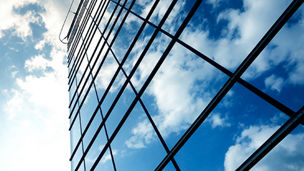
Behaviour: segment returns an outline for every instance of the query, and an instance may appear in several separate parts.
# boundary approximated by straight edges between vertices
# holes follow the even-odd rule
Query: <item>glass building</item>
[[[304,150],[301,146],[304,142],[303,116],[304,88],[303,68],[304,12],[302,0],[268,1],[244,1],[240,0],[230,1],[196,0],[192,1],[162,0],[151,1],[141,0],[73,0],[64,25],[66,37],[61,40],[67,44],[68,52],[67,63],[69,72],[68,79],[70,99],[70,108],[71,158],[72,170],[233,170],[266,169],[299,170],[304,167]]]

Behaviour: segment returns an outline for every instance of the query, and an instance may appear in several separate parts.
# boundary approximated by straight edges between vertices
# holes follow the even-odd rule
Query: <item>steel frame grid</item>
[[[116,170],[116,166],[113,153],[111,145],[109,146],[109,150],[111,158],[111,159],[113,166],[114,170]],[[99,104],[100,100],[97,90],[96,85],[97,84],[93,83],[95,95],[96,95],[97,101]],[[109,141],[109,138],[107,128],[105,124],[104,127],[104,128],[107,141]],[[101,108],[100,106],[99,110],[101,117],[102,120],[104,120],[104,116]],[[86,57],[88,63],[89,61],[89,57],[86,53]],[[90,74],[91,78],[93,78],[93,74],[92,73]],[[92,70],[91,66],[89,66],[89,69]],[[84,153],[84,147],[82,152]],[[82,143],[83,145],[83,142]]]
[[[147,108],[144,104],[141,98],[139,100],[140,104],[142,107],[146,115],[151,123],[153,128],[166,151],[168,154],[170,150],[167,145],[164,140],[164,139],[161,135],[157,127],[152,118],[150,113],[149,113]],[[125,70],[121,67],[121,70],[128,81],[128,82],[131,87],[131,88],[135,94],[136,95],[138,95],[138,93],[134,86]],[[117,57],[111,47],[110,50],[110,51],[113,56],[114,59],[119,66],[123,66],[122,65],[119,61]],[[176,170],[180,170],[178,165],[174,158],[173,157],[172,162],[173,164],[176,169]],[[94,19],[91,15],[91,18],[96,25],[96,21],[94,21]],[[103,32],[98,27],[98,31],[101,33]],[[110,46],[110,45],[107,41],[106,44],[109,48]],[[94,84],[94,88],[97,93],[97,91],[95,86],[95,82]],[[107,136],[107,139],[109,142],[108,135],[105,135]],[[106,40],[106,38],[102,36],[103,39]],[[115,2],[117,4],[121,6],[122,7],[121,5]],[[104,119],[103,117],[102,115],[102,119]],[[109,148],[111,147],[109,144]],[[99,99],[98,102],[100,102]],[[106,124],[105,127],[106,129]],[[101,108],[100,109],[101,111]]]
[[[104,34],[107,28],[102,32],[98,26],[103,16],[98,18],[102,10],[98,9],[94,16],[87,12],[83,21],[82,25],[86,25],[86,23],[90,18],[92,21],[88,30],[83,39],[82,32],[78,32],[84,43],[81,44],[81,53],[78,52],[69,74],[69,78],[70,89],[73,82],[71,79],[76,79],[77,86],[72,99],[77,93],[77,98],[69,117],[72,121],[69,129],[71,130],[78,114],[80,118],[80,110],[87,95],[93,84],[97,98],[98,104],[83,132],[81,130],[81,136],[75,148],[72,152],[70,160],[72,160],[87,131],[99,110],[102,116],[102,121],[90,142],[87,148],[83,150],[83,154],[75,169],[78,170],[100,131],[104,127],[106,128],[105,123],[125,89],[127,85],[130,85],[133,91],[136,96],[132,103],[115,129],[113,133],[109,138],[106,130],[107,142],[90,170],[94,170],[108,148],[111,149],[111,143],[119,131],[138,101],[145,112],[153,128],[167,153],[167,156],[159,164],[155,170],[162,170],[171,160],[176,170],[180,170],[174,158],[175,155],[182,147],[218,104],[221,100],[231,88],[237,82],[273,106],[289,116],[291,118],[283,125],[238,168],[238,170],[247,170],[254,166],[261,159],[297,126],[304,123],[304,114],[303,107],[297,112],[295,112],[277,100],[268,95],[244,80],[240,77],[289,19],[302,4],[304,0],[294,0],[268,31],[256,46],[239,66],[235,72],[233,73],[178,38],[203,0],[197,0],[174,36],[161,28],[177,1],[173,1],[158,26],[149,21],[151,16],[159,1],[160,0],[156,0],[145,19],[132,10],[135,0],[132,1],[129,8],[125,7],[127,0],[122,4],[113,0],[107,0],[108,4],[111,2],[116,4],[115,8],[108,23],[110,23],[117,7],[119,6],[120,10],[116,17],[115,21],[105,38]],[[170,151],[165,142],[146,107],[140,97],[144,92],[175,43],[178,43],[210,64],[222,72],[229,76],[228,80],[218,92],[217,94]],[[131,79],[135,72],[151,45],[156,36],[159,32],[169,37],[171,41],[142,87],[138,93],[132,84]],[[143,22],[141,26],[129,47],[121,62],[120,63],[112,48],[112,46],[129,13],[131,13]],[[93,77],[92,72],[104,46],[108,47],[107,51],[102,60],[104,61],[110,51],[119,66],[101,99],[98,96],[96,87],[94,82],[102,66],[102,61]],[[153,34],[128,76],[122,66],[128,57],[142,32],[147,24],[151,26],[155,29]],[[102,115],[101,105],[120,71],[122,71],[126,79],[123,85],[105,116]],[[93,57],[102,38],[104,42],[92,67],[91,60],[87,55],[87,50],[96,32],[97,29],[101,35],[100,39],[95,48]],[[78,96],[78,91],[80,83],[77,84],[76,74],[79,72],[79,68],[75,69],[76,66],[81,64],[85,55],[88,61],[85,72],[89,69],[89,73]],[[120,16],[123,9],[127,11],[118,28],[115,33],[114,37],[110,43],[107,40]],[[82,94],[89,77],[93,78],[86,92],[84,97],[79,105],[79,98]],[[72,50],[69,56],[69,67],[72,60],[75,50]],[[79,106],[73,119],[71,117],[76,105],[76,102]],[[116,170],[113,154],[111,154],[114,170]],[[83,56],[79,64],[75,64],[76,60],[80,60],[79,56]],[[74,41],[74,47],[78,46],[79,41]],[[90,6],[88,8],[84,7],[89,12]],[[86,73],[81,76],[82,80]],[[71,99],[70,108],[73,100]],[[104,12],[107,8],[106,5]]]
[[[90,65],[93,58],[91,58],[88,65],[87,65],[85,70],[81,77],[80,83],[77,86],[76,90],[78,90],[79,86],[80,86],[82,81],[85,76],[86,73],[88,69],[89,64]],[[97,56],[96,60],[95,60],[93,65],[92,68],[94,68],[97,63],[98,60],[102,51],[105,46],[105,42],[104,42]],[[115,25],[118,20],[119,16],[120,15],[122,10],[121,11],[120,9],[119,14],[116,18],[114,23],[111,28],[108,34],[106,39],[108,39]],[[85,94],[84,98],[83,98],[81,103],[80,106],[82,106],[88,94],[90,89],[92,86],[92,84],[94,81],[92,81],[88,89]],[[80,95],[81,95],[88,81],[89,77],[90,76],[87,76],[83,84],[83,86],[80,91]],[[112,17],[113,17],[116,10],[118,6],[116,5],[114,10],[107,24],[105,30],[109,25],[109,24],[111,21]],[[102,36],[99,40],[95,49],[92,56],[94,56],[97,48],[102,39]],[[101,63],[99,67],[100,69],[103,64],[105,60],[107,55],[103,58]],[[71,114],[73,113],[76,106],[74,102],[74,104],[72,108]],[[76,101],[78,101],[80,96],[77,96]],[[93,79],[94,80],[96,79],[97,74],[96,74]],[[79,107],[76,113],[78,113],[80,109]],[[74,119],[73,120],[71,126],[73,125]],[[74,92],[73,99],[75,95],[75,93]],[[91,70],[88,75],[92,72]],[[112,42],[114,42],[113,39]],[[108,49],[107,52],[108,54]],[[103,37],[103,34],[102,35]],[[80,68],[80,65],[79,66]],[[76,75],[75,76],[76,78]]]
[[[75,59],[71,57],[69,64],[68,62],[68,67],[72,69],[70,69],[69,76],[68,74],[69,82],[67,82],[71,85],[74,78],[70,78],[74,74],[74,70],[78,71],[78,70],[80,66],[79,61],[80,59],[80,63],[81,63],[84,57],[83,53],[87,51],[89,44],[91,44],[93,37],[96,31],[96,29],[95,24],[94,26],[92,22],[89,27],[89,30],[91,30],[87,32],[84,39],[85,39],[84,43],[81,44],[80,49]],[[102,7],[100,6],[101,5],[101,2],[99,6],[98,9],[98,15],[96,12],[94,16],[95,17],[99,18],[101,11],[100,11],[100,7],[101,7],[101,9],[106,9],[108,6],[108,2],[105,8],[104,7],[105,3],[102,4]],[[79,45],[78,42],[74,44],[75,48]],[[104,14],[105,10],[104,11],[101,17],[102,18]],[[73,56],[73,53],[70,52],[71,56]],[[72,59],[74,59],[73,64],[72,61]],[[72,63],[72,66],[70,67],[70,65]],[[78,68],[75,68],[76,67]],[[70,87],[69,88],[70,90]]]

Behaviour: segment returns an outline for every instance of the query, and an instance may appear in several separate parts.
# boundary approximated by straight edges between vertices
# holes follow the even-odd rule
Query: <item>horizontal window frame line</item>
[[[68,84],[72,84],[77,74],[84,57],[84,53],[86,53],[87,52],[92,41],[96,33],[96,27],[91,21],[90,27],[86,34],[85,35],[85,41],[81,46],[72,65],[72,66],[73,67],[67,66],[71,68],[68,77]],[[97,14],[98,24],[99,25],[102,20],[107,9],[110,3],[110,1],[108,1],[108,2],[105,6],[105,2],[99,11],[95,14],[94,18],[96,15]],[[99,43],[98,46],[96,46],[94,50],[94,55],[97,48],[98,50]],[[109,20],[107,24],[110,23],[111,20]],[[69,89],[70,91],[70,86]],[[100,15],[101,13],[101,17]]]
[[[263,158],[275,147],[292,131],[299,125],[300,125],[300,121],[304,119],[304,106],[301,106],[303,107],[290,118],[273,134],[249,157],[235,170],[240,171],[244,171],[249,170]]]
[[[107,51],[103,58],[102,59],[101,63],[96,72],[94,78],[89,85],[89,86],[86,92],[85,93],[84,97],[82,100],[81,105],[80,103],[80,108],[78,108],[78,112],[79,111],[83,104],[85,100],[85,99],[89,92],[92,86],[92,84],[95,80],[96,79],[99,72],[104,62],[107,57],[107,56],[109,49],[107,49]],[[121,9],[116,17],[116,18],[107,36],[107,40],[109,38],[111,34],[113,29],[115,26],[121,13],[122,9]],[[76,101],[78,101],[84,90],[89,79],[90,72],[89,72],[79,94],[81,95],[76,98]],[[104,47],[105,47],[105,42],[104,42],[101,49],[100,50],[93,64],[92,69],[94,69],[100,56],[102,52]],[[81,80],[82,81],[85,76],[86,73],[88,69],[89,64],[90,65],[93,58],[91,58],[89,63],[86,67],[85,71],[82,75]],[[75,102],[72,108],[71,114],[74,112],[75,106]],[[77,91],[79,86],[80,88],[81,83],[82,82],[80,82],[77,87],[76,89]],[[70,127],[73,125],[73,121],[75,120],[74,118]],[[115,40],[115,38],[113,38],[112,42],[116,41]],[[113,12],[111,16],[113,16],[115,12],[114,12]],[[113,10],[116,11],[117,8],[116,8]],[[100,40],[102,39],[100,36]],[[70,114],[69,118],[71,116]],[[117,7],[119,6],[114,6]],[[115,35],[117,35],[116,33]]]
[[[74,77],[73,78],[72,82],[69,82],[69,91],[71,87],[74,81],[74,80],[77,76],[78,71],[84,58],[84,56],[81,57],[81,62],[78,66],[77,70]],[[88,69],[88,67],[87,65],[82,75],[79,83],[76,87],[76,90],[78,90],[82,82],[85,77],[85,75]],[[93,52],[92,56],[94,56],[97,51],[98,48],[100,44],[102,39],[100,38],[98,41],[96,46]],[[96,64],[98,60],[101,53],[103,49],[98,50],[97,59],[95,59],[93,67],[94,65],[95,67],[95,62]],[[72,104],[75,97],[75,91],[72,97],[72,98],[72,99],[69,103],[69,108],[70,108]],[[92,41],[98,27],[96,27],[94,31],[94,33],[91,38],[89,42],[89,46],[91,42]],[[87,47],[84,52],[87,53],[88,47]],[[90,63],[92,62],[93,58],[91,58],[89,62]],[[100,23],[102,18],[101,17],[98,24]],[[88,77],[87,77],[85,82],[87,82]],[[109,3],[106,6],[107,9]],[[70,119],[71,115],[71,113],[69,117]],[[104,14],[103,12],[102,16],[103,18],[103,14]],[[107,29],[107,25],[105,29]],[[109,20],[108,24],[110,22]],[[107,38],[109,36],[108,34]],[[84,51],[80,52],[82,53]],[[85,85],[86,84],[82,85],[85,86]],[[83,89],[83,87],[80,88]],[[109,0],[108,2],[110,2]]]
[[[109,148],[112,164],[115,171],[116,169],[117,171],[115,162],[114,158],[114,155],[112,151],[112,147],[110,145]],[[99,97],[98,95],[96,86],[95,81],[93,84],[95,93],[97,100],[98,104],[100,101]],[[109,140],[109,138],[107,128],[105,123],[104,128],[107,141]],[[102,120],[104,119],[103,113],[101,107],[99,109]],[[89,57],[88,57],[87,53],[85,54],[86,56],[87,61],[89,61]],[[93,79],[93,75],[92,73],[90,74],[92,79]],[[83,148],[83,154],[84,152],[84,146]],[[92,70],[91,67],[90,65],[90,70]]]
[[[166,58],[176,42],[176,40],[181,34],[188,23],[194,14],[199,5],[201,1],[196,2],[200,2],[194,6],[188,14],[186,18],[183,22],[181,26],[179,28],[174,37],[170,42],[166,49],[160,58],[142,87],[125,114],[114,131],[110,138],[110,139],[104,147],[97,158],[92,167],[91,170],[94,170],[106,151],[106,150],[113,140],[118,133],[121,128],[133,109],[141,96],[144,92],[148,86]],[[177,0],[173,0],[170,5],[165,14],[160,22],[158,29],[155,30],[148,43],[136,63],[133,67],[131,73],[130,71],[129,79],[131,79],[142,59],[145,55],[147,51],[150,47],[147,45],[151,46],[153,41],[158,33],[159,33],[160,29],[165,22],[171,12],[173,8],[177,2]],[[128,84],[128,78],[125,82],[123,87]]]
[[[87,22],[88,14],[92,12],[93,8],[96,3],[97,0],[93,0],[89,5],[88,11],[86,7],[87,5],[88,4],[84,4],[84,6],[82,8],[83,12],[81,13],[83,18],[80,26],[76,31],[76,39],[74,40],[73,41],[72,48],[69,53],[68,58],[68,66],[70,65],[70,61],[74,54],[76,50],[80,40],[79,36],[81,36],[82,35],[85,28],[87,24]],[[85,15],[83,17],[83,14],[86,9]],[[74,39],[74,35],[73,38]]]
[[[151,124],[162,145],[167,153],[170,151],[165,141],[152,118],[151,115],[144,104],[141,98],[139,98],[139,101],[143,109]],[[138,92],[136,90],[129,77],[123,68],[124,67],[121,67],[121,70],[128,81],[128,82],[136,96],[138,95]],[[110,50],[114,58],[118,65],[122,66],[118,59],[111,47],[111,49]],[[171,160],[176,170],[181,170],[178,165],[175,159],[173,157],[172,160]],[[108,41],[107,44],[109,47]],[[100,28],[99,31],[101,31]],[[108,146],[111,147],[111,145]]]
[[[102,98],[101,99],[101,100],[96,108],[87,125],[82,136],[80,138],[76,146],[76,148],[78,148],[81,140],[81,138],[82,140],[87,131],[89,127],[96,115],[96,112],[97,114],[99,108],[105,97],[105,95],[104,94]],[[122,26],[124,23],[127,17],[128,13],[127,13],[124,18],[116,32],[114,37],[111,43],[111,47],[113,45],[114,41],[118,35]],[[90,87],[96,78],[97,76],[97,74],[101,68],[101,64],[98,68],[93,80],[92,81],[90,85]],[[74,151],[73,151],[71,156],[70,159],[71,160],[75,154],[76,150],[74,148]],[[109,85],[107,90],[111,88],[111,86]],[[71,124],[69,130],[71,130],[72,126]],[[109,51],[109,48],[106,53],[106,55]],[[72,122],[75,121],[75,118],[74,118]]]
[[[269,43],[281,29],[302,3],[296,0],[294,0],[287,8],[284,12],[276,21],[262,38],[243,61],[236,70],[233,75],[223,86],[216,95],[187,130],[174,146],[171,150],[169,154],[164,158],[156,168],[157,171],[162,170],[168,163],[173,156],[179,151],[192,135],[204,121],[207,117],[213,110],[227,93],[246,70]]]
[[[68,44],[68,40],[70,36],[72,29],[74,26],[77,16],[77,14],[78,14],[83,2],[84,1],[80,1],[77,8],[76,12],[71,12],[71,9],[74,3],[74,0],[71,3],[68,11],[64,22],[61,28],[60,34],[59,33],[59,38],[63,44],[67,44],[66,45]],[[70,13],[73,13],[74,15],[72,22],[70,23],[70,27],[65,38],[64,39],[60,39],[60,35],[62,34],[63,29],[66,23],[66,21]],[[67,39],[67,42],[62,41],[65,39]]]
[[[256,95],[272,105],[282,112],[286,114],[290,117],[296,112],[294,111],[276,99],[265,93],[253,85],[246,81],[241,78],[240,78],[236,81],[239,83],[243,86],[248,89]],[[225,74],[230,77],[234,74],[229,70],[213,60],[209,57],[205,55],[198,50],[194,48],[180,39],[178,39],[177,42],[187,49],[201,58]],[[160,31],[164,34],[172,39],[173,35],[162,29]],[[133,11],[129,11],[131,13],[140,19],[144,21],[145,19]],[[148,24],[155,28],[157,27],[153,22],[147,21]],[[302,120],[300,124],[304,125],[304,120]],[[109,0],[114,3],[118,3],[113,0]]]
[[[70,49],[71,44],[74,40],[75,34],[78,32],[79,24],[80,23],[83,16],[83,15],[85,8],[89,2],[89,0],[85,0],[83,1],[85,2],[81,3],[81,7],[80,11],[77,15],[76,23],[73,26],[72,30],[72,34],[70,38],[68,40],[68,45],[67,43],[68,49],[69,51]]]
[[[78,119],[79,123],[80,137],[83,131],[82,130],[82,129],[81,114],[77,115],[79,116]],[[83,155],[84,151],[83,140],[81,142],[81,149],[78,150],[82,150],[81,151]],[[86,171],[86,161],[84,160],[83,162],[84,166],[83,166]],[[71,144],[71,149],[73,149],[73,147]],[[77,79],[75,80],[76,82],[77,85]],[[79,103],[78,104],[79,106]],[[71,142],[72,144],[72,141]]]
[[[109,116],[109,111],[112,110],[117,102],[123,91],[126,86],[126,81],[123,87],[125,87],[121,89],[116,97],[109,110],[105,116],[105,118],[102,122],[98,128],[91,141],[88,147],[85,152],[84,156],[82,156],[82,160],[84,158],[86,154],[89,150],[94,142],[99,133],[105,122]],[[133,40],[124,57],[121,63],[123,65],[133,48],[143,30],[147,23],[145,22],[143,22],[141,26]],[[149,19],[151,16],[156,7],[159,2],[159,0],[156,0],[152,6],[146,18]],[[119,66],[119,67],[116,71],[114,76],[111,81],[111,82],[107,88],[105,93],[108,92],[111,85],[114,81],[116,77],[117,76],[121,66]],[[128,15],[135,2],[135,0],[133,0],[132,3],[129,8],[130,10],[128,10],[125,18],[124,18],[122,24],[126,19],[127,15]],[[95,115],[97,110],[101,105],[101,103],[99,103],[93,115],[94,117]],[[149,49],[148,45],[147,45],[144,51],[146,51]],[[93,118],[92,116],[89,122],[90,122],[90,125]],[[89,125],[88,124],[85,130],[86,131]],[[103,96],[102,100],[103,99],[105,98],[105,95],[105,94]],[[79,162],[77,169],[78,167],[79,169],[80,164]],[[82,135],[80,139],[84,138],[83,137]],[[143,51],[142,55],[144,53]],[[135,72],[134,70],[133,74]],[[102,103],[103,101],[103,100],[101,101]]]
[[[82,125],[81,115],[80,111],[78,117],[79,115],[79,122],[80,136],[83,132]],[[82,153],[83,155],[84,151],[84,144],[82,140],[81,145],[83,146],[81,147]],[[84,168],[86,171],[86,160],[83,160]],[[77,83],[77,80],[76,81]],[[79,106],[79,103],[78,104]]]
[[[94,76],[92,81],[91,81],[87,90],[80,104],[80,107],[78,108],[75,116],[77,115],[78,111],[80,111],[81,108],[85,101],[85,100],[89,93],[91,89],[92,85],[96,79],[101,68],[102,68],[103,64],[106,59],[108,55],[109,49],[107,49],[107,51],[104,56]],[[117,16],[117,17],[114,22],[108,35],[107,38],[110,36],[112,31],[115,26],[122,11],[122,7]],[[91,71],[90,71],[85,81],[79,94],[82,95],[84,89],[89,79]],[[101,49],[92,67],[93,70],[99,58],[102,51],[102,49]],[[111,43],[112,45],[116,39],[117,36],[120,31],[120,28],[115,34],[115,35]],[[71,129],[73,125],[75,120],[76,120],[75,117],[74,117],[71,124],[69,129]],[[74,103],[71,114],[73,114],[75,107],[75,103]],[[105,41],[102,47],[103,49],[105,46]],[[77,96],[77,101],[79,100],[80,96]],[[89,63],[86,68],[87,69],[90,64],[91,63]],[[85,73],[84,74],[82,78],[84,77]],[[122,22],[121,26],[123,24]],[[102,40],[102,37],[101,38]]]
[[[79,49],[74,61],[72,62],[73,61],[68,62],[68,68],[70,68],[70,72],[68,74],[68,79],[69,77],[68,83],[72,82],[71,81],[71,77],[74,73],[75,67],[78,66],[78,62],[82,58],[78,56],[82,56],[84,50],[87,51],[88,47],[90,44],[96,31],[96,28],[94,28],[94,24],[92,23],[91,23],[84,37],[84,40]],[[94,16],[95,19],[96,17],[98,21],[98,25],[100,23],[103,17],[105,12],[104,10],[106,10],[109,4],[109,0],[107,4],[106,5],[106,1],[102,1],[105,3],[100,3]],[[68,54],[74,56],[75,52]],[[100,15],[101,13],[101,17]],[[71,65],[72,63],[72,67]],[[91,17],[91,14],[90,15]],[[70,90],[70,87],[69,88]]]

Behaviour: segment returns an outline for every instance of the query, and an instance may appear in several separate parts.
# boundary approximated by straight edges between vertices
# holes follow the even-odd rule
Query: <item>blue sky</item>
[[[69,138],[67,114],[68,110],[67,106],[68,102],[67,81],[67,69],[65,65],[65,58],[66,48],[59,43],[58,36],[69,2],[53,1],[39,1],[33,0],[19,1],[3,0],[0,9],[0,18],[1,24],[0,28],[1,76],[1,82],[0,86],[1,92],[0,109],[1,113],[0,118],[1,129],[0,134],[0,170],[5,170],[9,171],[18,170],[69,170],[70,164],[68,161],[70,151],[69,144]]]
[[[2,127],[0,131],[0,170],[69,170],[70,142],[68,127],[68,104],[66,54],[66,47],[58,41],[58,36],[69,2],[28,0],[28,1],[7,1],[7,7],[0,6],[0,18],[3,23],[0,27],[1,77],[0,123]],[[243,161],[281,125],[287,120],[287,116],[237,83],[175,157],[182,170],[233,170]],[[170,148],[172,147],[225,82],[228,77],[177,43],[172,50],[142,97],[145,104]],[[203,2],[181,36],[180,39],[198,50],[233,72],[250,51],[289,4],[288,0],[278,2],[274,0],[262,1],[236,0],[231,3],[221,0],[210,0]],[[278,100],[296,112],[304,105],[304,49],[304,10],[302,6],[243,75],[242,78]],[[112,148],[118,170],[152,170],[162,159],[166,153],[148,121],[141,106],[137,104],[124,125],[112,143]],[[301,170],[304,166],[304,149],[302,145],[304,140],[303,126],[299,126],[253,169],[256,170]],[[165,35],[159,34],[131,80],[138,92],[170,41]],[[142,22],[130,14],[125,25],[114,44],[113,48],[120,61]],[[110,136],[135,96],[129,85],[106,123]],[[192,1],[178,1],[162,29],[174,34],[192,5]],[[109,55],[95,82],[100,98],[118,66]],[[141,36],[123,67],[129,73],[154,30],[152,27],[145,27],[145,36]],[[106,142],[103,129],[85,159],[87,168],[91,167]],[[120,73],[113,87],[103,103],[102,107],[105,114],[126,78]],[[82,122],[85,126],[89,119],[85,114],[94,111],[97,101],[91,87],[88,99],[81,110]],[[169,4],[168,1],[161,1],[150,21],[157,25]],[[133,9],[144,17],[151,7],[151,1],[137,0]],[[84,139],[84,149],[88,144],[90,139],[101,121],[101,116],[97,115]],[[97,169],[112,170],[109,152],[106,152]],[[72,147],[77,143],[79,135],[79,125],[75,124],[72,130]],[[100,34],[97,33],[92,43],[92,47],[97,43]],[[114,3],[104,15],[108,18]],[[81,151],[79,149],[74,160],[79,159]],[[174,170],[170,162],[166,170]],[[93,52],[93,48],[88,48],[89,57]],[[104,29],[106,19],[99,26]],[[84,72],[84,68],[80,68],[80,73]]]

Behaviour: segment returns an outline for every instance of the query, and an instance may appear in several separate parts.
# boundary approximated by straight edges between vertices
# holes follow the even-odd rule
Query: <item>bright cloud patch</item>
[[[216,113],[217,114],[213,114],[211,115],[209,120],[207,120],[211,123],[211,127],[213,128],[220,127],[230,126],[230,123],[227,122],[227,117],[222,117],[220,114]]]
[[[137,136],[132,136],[131,138],[126,141],[126,145],[130,148],[143,148],[145,147],[145,143],[150,143],[153,138],[153,131],[154,131],[151,125],[148,120],[144,120],[144,121],[138,124],[136,128],[133,128],[132,133]]]
[[[222,78],[219,74],[215,73],[212,67],[197,57],[193,57],[184,49],[176,45],[172,50],[165,62],[158,72],[151,84],[148,90],[149,94],[154,97],[159,113],[153,117],[164,138],[174,132],[177,133],[187,128],[197,116],[201,112],[212,97],[212,92],[215,91],[213,84]],[[227,9],[221,12],[217,18],[217,22],[224,21],[228,22],[226,27],[223,27],[221,31],[222,36],[217,39],[213,39],[209,38],[210,32],[201,28],[189,26],[182,34],[181,39],[213,59],[220,64],[232,70],[235,69],[254,47],[288,5],[289,1],[254,1],[244,0],[242,10],[238,9]],[[280,92],[286,81],[286,83],[299,85],[304,83],[300,75],[303,75],[303,58],[299,57],[304,55],[300,45],[304,44],[303,40],[303,9],[301,9],[297,17],[297,22],[292,23],[284,27],[276,37],[244,74],[245,79],[255,79],[279,65],[284,65],[284,72],[287,72],[288,78],[282,78],[274,75],[266,78],[265,83],[266,88]],[[133,76],[132,82],[137,84],[139,88],[145,80],[161,54],[164,52],[164,45],[169,41],[160,37],[155,40],[152,48],[146,56],[139,67],[139,71],[136,80]],[[127,142],[129,147],[144,147],[147,142],[147,138],[150,133],[147,128],[145,132],[132,131],[133,135]],[[214,127],[224,125],[228,126],[230,124],[225,123],[227,118],[223,118],[215,115],[210,118],[209,123]],[[216,8],[219,1],[208,1]],[[296,40],[288,38],[297,33]],[[133,129],[139,129],[141,124],[139,124]],[[141,45],[144,46],[146,41],[142,41]],[[133,141],[133,146],[129,144]],[[296,45],[292,42],[297,41]],[[162,46],[158,45],[160,41]]]
[[[60,170],[64,167],[68,168],[70,164],[66,161],[69,153],[68,146],[69,146],[68,139],[69,135],[67,129],[67,121],[66,117],[68,112],[67,106],[68,99],[65,72],[62,71],[67,70],[62,63],[63,57],[60,61],[56,61],[56,59],[49,61],[51,66],[56,66],[55,71],[46,73],[39,77],[33,75],[29,75],[24,78],[17,78],[18,89],[13,89],[9,90],[11,96],[5,107],[6,114],[8,115],[7,128],[9,130],[6,139],[10,140],[12,144],[7,147],[9,150],[2,151],[2,156],[6,156],[6,159],[1,159],[1,162],[4,162],[0,167],[4,170],[18,170],[22,169],[37,170],[46,170],[45,166],[52,162],[57,164],[47,168],[51,170]],[[27,66],[35,66],[34,69],[41,66],[37,57],[26,61]],[[14,166],[11,162],[16,160],[23,163]],[[63,53],[54,53],[55,54],[63,56]],[[30,72],[33,68],[31,67],[27,67]],[[46,61],[40,55],[41,61]],[[10,147],[14,147],[17,149],[10,149]],[[12,161],[6,163],[4,161]],[[9,128],[13,125],[13,128]]]
[[[283,84],[283,80],[284,81],[281,77],[277,77],[274,75],[272,75],[268,77],[265,80],[265,84],[266,88],[268,88],[275,91],[280,92],[282,88]]]
[[[0,2],[6,5],[1,5],[0,8],[0,18],[1,22],[0,29],[0,39],[3,35],[3,30],[12,29],[14,29],[14,33],[22,38],[24,38],[32,35],[32,31],[30,27],[30,23],[37,23],[39,22],[39,18],[35,15],[33,11],[29,11],[22,15],[15,12],[14,9],[22,7],[25,4],[33,3],[37,3],[39,1],[35,0],[24,0],[20,1],[16,0],[4,0]]]
[[[157,106],[159,110],[159,113],[153,117],[160,131],[164,137],[166,137],[174,132],[178,133],[188,127],[202,110],[210,99],[210,91],[207,87],[216,72],[206,63],[202,62],[199,58],[195,59],[188,51],[178,46],[176,46],[168,57],[153,81],[152,81],[151,86],[148,90],[149,94],[155,97]],[[144,123],[148,121],[146,120],[137,125],[132,132],[134,136],[130,138],[127,142],[128,147],[141,148],[150,143],[152,139],[152,132],[155,131]],[[136,84],[141,85],[151,71],[156,61],[156,56],[160,56],[162,50],[160,45],[156,50],[149,53],[140,66],[140,76],[138,80],[133,79]],[[197,82],[204,83],[199,85],[199,89]],[[144,125],[147,127],[143,130]],[[161,38],[156,41],[161,41]],[[201,98],[198,94],[202,95]],[[221,77],[216,78],[220,79]]]
[[[296,134],[290,134],[263,159],[251,170],[259,171],[276,170],[284,170],[289,171],[296,170],[300,170],[304,168],[304,163],[303,159],[304,149],[303,147],[304,135],[303,133]],[[252,126],[247,129],[243,130],[240,136],[236,138],[236,143],[229,148],[225,156],[225,170],[230,171],[234,170],[248,157],[270,136],[280,127],[278,126],[269,126],[263,125],[261,126]]]
[[[49,60],[48,60],[44,57],[42,55],[38,55],[34,57],[32,57],[29,61],[28,59],[25,63],[25,67],[28,71],[32,72],[30,71],[38,70],[42,70],[44,71],[47,67],[49,63]]]
[[[101,159],[101,163],[104,164],[109,161],[111,160],[111,156],[112,155],[108,154],[106,155]],[[117,150],[113,150],[113,156],[116,156],[118,151]]]
[[[64,11],[61,12],[62,4],[55,5],[49,2],[45,2],[33,0],[20,1],[10,0],[0,1],[4,5],[0,6],[0,18],[1,22],[0,31],[0,40],[4,34],[10,33],[14,36],[20,37],[22,41],[14,44],[13,48],[17,48],[16,53],[24,47],[31,47],[35,50],[35,45],[39,52],[36,51],[32,52],[26,51],[21,58],[26,61],[20,63],[20,54],[14,56],[10,56],[10,60],[17,64],[8,69],[14,79],[14,86],[2,91],[5,96],[5,103],[1,105],[1,126],[4,131],[0,131],[1,142],[0,143],[0,170],[10,171],[21,170],[31,170],[35,171],[42,170],[67,170],[71,167],[68,159],[70,151],[69,149],[68,114],[68,101],[67,82],[66,78],[67,74],[67,70],[64,64],[65,60],[65,48],[57,41],[61,23],[64,15]],[[33,38],[34,32],[33,28],[45,33],[45,37]],[[42,49],[46,43],[50,45],[49,51]],[[50,21],[53,21],[52,26],[49,26]],[[39,11],[38,7],[46,10]],[[18,64],[23,63],[22,69]],[[35,72],[39,70],[39,75]]]

